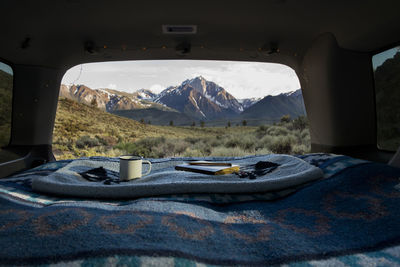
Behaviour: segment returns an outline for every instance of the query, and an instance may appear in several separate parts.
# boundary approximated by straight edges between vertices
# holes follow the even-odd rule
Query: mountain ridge
[[[284,115],[288,115],[294,118],[305,115],[305,109],[301,89],[283,93],[273,96],[269,95],[262,98],[237,99],[222,87],[212,81],[208,81],[200,76],[191,79],[187,79],[177,86],[170,86],[157,94],[148,89],[140,89],[132,93],[105,88],[92,89],[84,85],[60,86],[60,96],[74,100],[78,102],[97,107],[111,113],[117,114],[131,119],[149,121],[154,124],[165,125],[173,121],[175,125],[190,125],[203,121],[222,126],[227,121],[231,121],[237,124],[244,120],[252,121],[252,123],[271,121],[277,121]]]
[[[154,100],[155,102],[164,104],[181,112],[183,112],[197,119],[210,120],[223,117],[231,117],[243,111],[243,108],[236,98],[227,92],[225,89],[213,82],[208,81],[201,76],[191,79],[187,79],[177,86],[171,86],[161,92]]]
[[[60,88],[60,97],[62,97],[77,101],[77,102],[92,105],[108,112],[119,110],[146,109],[147,108],[157,108],[163,110],[168,110],[172,111],[173,110],[151,101],[151,97],[156,95],[149,90],[145,89],[139,90],[133,93],[130,93],[106,88],[92,89],[84,85],[75,85],[69,86],[62,84]]]
[[[288,115],[292,118],[295,118],[299,116],[305,116],[306,114],[305,107],[302,95],[301,89],[298,90],[280,94],[275,96],[269,95],[260,100],[256,103],[241,113],[239,117],[243,119],[267,119],[276,120],[280,118],[284,115]]]

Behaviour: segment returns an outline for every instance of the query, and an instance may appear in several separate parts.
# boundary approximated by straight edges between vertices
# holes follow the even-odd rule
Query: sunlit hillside
[[[160,126],[150,125],[111,114],[91,106],[78,103],[68,99],[59,99],[53,138],[53,151],[57,159],[75,158],[85,156],[119,156],[123,154],[132,154],[155,158],[179,156],[240,156],[252,154],[280,153],[299,154],[309,152],[310,148],[309,132],[305,118],[301,117],[292,121],[287,117],[283,118],[282,122],[275,125],[255,127],[251,127],[244,125],[228,125],[224,127],[204,127],[204,125],[198,125],[190,127]]]

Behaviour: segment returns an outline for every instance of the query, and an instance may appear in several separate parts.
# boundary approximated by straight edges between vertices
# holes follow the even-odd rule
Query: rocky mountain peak
[[[182,112],[190,112],[195,117],[211,119],[230,115],[231,116],[240,113],[243,109],[242,105],[222,87],[211,81],[207,81],[204,77],[200,76],[194,78],[185,80],[181,85],[173,87],[169,87],[160,93],[160,95],[154,100],[158,102]]]
[[[151,90],[147,89],[140,89],[133,93],[133,94],[135,97],[139,99],[150,100],[155,99],[153,98],[157,97],[157,94],[153,93]]]
[[[117,110],[129,110],[146,108],[155,107],[160,108],[161,106],[151,101],[157,95],[147,89],[143,89],[133,93],[129,93],[106,88],[100,89],[92,89],[84,85],[75,85],[69,86],[65,85],[61,85],[60,90],[60,97],[62,97],[70,99],[105,110],[109,112]]]
[[[302,96],[302,92],[301,89],[298,89],[298,90],[282,93],[281,94],[281,95],[288,96],[288,97],[291,96],[295,97]]]
[[[184,81],[181,85],[182,87],[186,86],[190,86],[194,89],[202,94],[205,94],[207,91],[207,81],[204,77],[200,76],[199,76],[192,79],[188,79]]]
[[[274,96],[269,95],[263,98],[259,98],[237,99],[221,86],[211,81],[207,81],[202,75],[194,78],[186,80],[179,85],[169,87],[164,90],[158,95],[147,89],[140,89],[132,93],[105,88],[97,89],[92,89],[84,85],[61,85],[60,90],[60,96],[72,99],[78,102],[99,108],[111,113],[122,112],[117,114],[125,114],[124,111],[129,111],[130,116],[136,112],[140,115],[139,119],[145,115],[145,110],[150,112],[149,114],[158,114],[160,122],[162,117],[167,121],[171,120],[168,116],[176,118],[177,114],[182,114],[179,116],[185,116],[188,123],[196,120],[211,121],[242,120],[261,120],[274,121],[279,120],[281,116],[289,114],[293,118],[305,114],[305,112],[301,89],[294,91],[284,93]],[[166,117],[161,115],[165,110],[169,115]]]

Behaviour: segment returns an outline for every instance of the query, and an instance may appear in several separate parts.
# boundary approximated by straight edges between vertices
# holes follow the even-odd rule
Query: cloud
[[[107,88],[111,89],[115,89],[113,90],[117,89],[117,85],[115,84],[109,83],[111,84],[108,84]]]
[[[216,68],[210,67],[194,67],[190,69],[190,73],[195,76],[201,75],[207,79],[213,81],[226,89],[231,94],[238,98],[257,97],[262,97],[269,94],[275,95],[283,92],[292,91],[301,88],[297,77],[294,71],[289,67],[279,64],[258,63],[242,62],[231,62],[229,63],[225,63]]]
[[[127,91],[135,91],[142,88],[148,88],[155,92],[159,92],[167,87],[181,84],[184,80],[192,78],[200,75],[207,79],[216,83],[223,87],[236,98],[261,97],[271,94],[274,95],[298,89],[300,86],[296,73],[290,68],[282,64],[270,63],[244,62],[200,60],[159,60],[155,61],[135,61],[113,62],[84,64],[82,68],[82,72],[79,77],[80,64],[69,70],[63,78],[63,83],[67,84],[73,81],[79,76],[78,83],[84,84],[92,88],[116,87],[118,83],[118,90]]]
[[[11,67],[8,65],[1,62],[0,63],[0,70],[1,70],[9,74],[13,75],[13,71]]]
[[[149,88],[152,92],[156,93],[160,93],[162,90],[166,89],[166,87],[159,84],[154,84]]]

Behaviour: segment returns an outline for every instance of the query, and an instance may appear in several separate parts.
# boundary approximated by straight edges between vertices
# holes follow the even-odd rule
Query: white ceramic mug
[[[146,175],[150,173],[151,169],[151,162],[150,162],[146,160],[142,160],[142,158],[138,156],[121,156],[120,159],[120,180],[125,180],[123,181],[139,178]],[[149,168],[147,172],[143,174],[142,173],[142,164],[144,163],[149,164]]]

